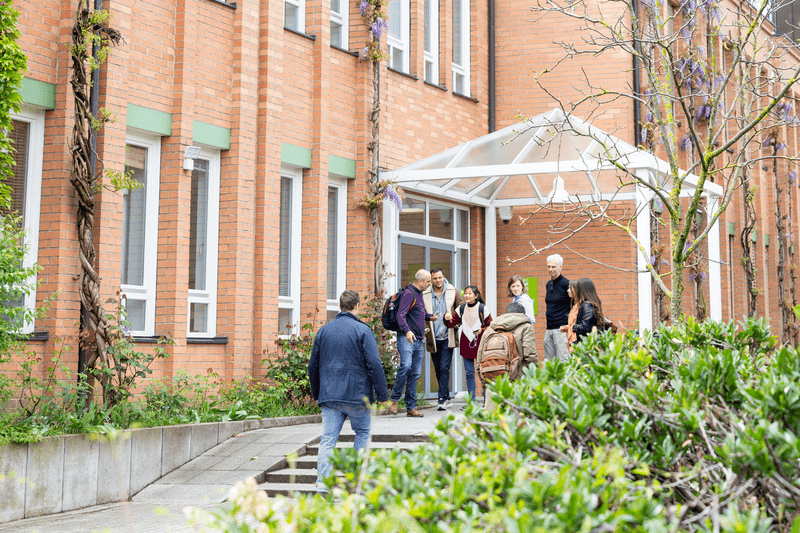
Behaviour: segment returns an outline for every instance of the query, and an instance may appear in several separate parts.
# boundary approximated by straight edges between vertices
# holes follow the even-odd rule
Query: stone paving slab
[[[49,516],[22,520],[0,525],[0,532],[17,533],[78,533],[104,532],[119,533],[196,533],[200,531],[189,526],[183,512],[183,505],[170,505],[164,506],[147,503],[124,502],[97,506],[91,508]]]
[[[212,503],[221,503],[225,500],[232,484],[210,484],[180,485],[154,484],[147,487],[131,499],[135,503],[153,503],[163,505],[187,505],[200,506]]]

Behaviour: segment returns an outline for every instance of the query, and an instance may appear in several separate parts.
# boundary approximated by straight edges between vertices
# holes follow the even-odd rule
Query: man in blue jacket
[[[364,400],[365,396],[371,404],[375,402],[375,392],[380,403],[388,400],[387,385],[376,341],[371,329],[357,318],[360,304],[360,297],[357,291],[345,290],[340,297],[340,311],[335,320],[323,326],[316,335],[308,368],[310,382],[313,398],[318,401],[322,411],[323,432],[319,449],[317,467],[317,493],[327,494],[328,490],[323,480],[330,475],[332,468],[330,457],[339,437],[344,422],[348,417],[355,435],[354,448],[358,450],[365,448],[370,439],[371,415],[370,409]]]

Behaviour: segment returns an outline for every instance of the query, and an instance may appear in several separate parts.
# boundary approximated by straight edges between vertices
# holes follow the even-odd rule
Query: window
[[[347,193],[346,181],[330,178],[328,192],[328,218],[327,227],[328,231],[327,268],[327,302],[328,320],[339,312],[339,297],[346,287],[346,239]]]
[[[212,337],[216,335],[216,304],[219,210],[220,151],[203,149],[199,159],[195,159],[191,178],[190,227],[189,242],[188,337]]]
[[[409,0],[390,0],[389,5],[389,28],[387,40],[390,58],[388,63],[392,69],[405,73],[409,73],[409,51],[410,35],[409,12]]]
[[[129,134],[127,138],[125,172],[130,174],[131,178],[141,184],[141,188],[123,192],[121,273],[120,286],[131,329],[134,335],[154,336],[158,221],[158,213],[160,154],[160,137],[148,138]]]
[[[330,40],[331,45],[340,48],[347,50],[349,48],[348,33],[349,13],[347,0],[331,0],[331,17]]]
[[[425,64],[424,77],[424,81],[437,85],[439,84],[439,7],[438,0],[424,0],[424,60]]]
[[[453,74],[453,91],[466,96],[470,96],[470,23],[469,0],[453,0],[453,62],[452,66]]]
[[[30,268],[37,262],[39,241],[39,228],[44,130],[44,112],[24,107],[20,113],[12,113],[12,129],[10,133],[10,139],[15,148],[14,157],[16,164],[13,169],[13,174],[3,182],[12,189],[10,212],[22,218],[22,224],[25,230],[24,244],[27,249],[23,264],[23,268]],[[25,295],[11,304],[34,308],[36,300],[35,285],[30,294]],[[19,331],[23,333],[31,333],[35,325],[31,322],[22,324]]]
[[[284,0],[284,27],[302,33],[305,31],[305,0]]]
[[[280,198],[279,261],[279,331],[289,333],[294,330],[299,322],[300,294],[300,278],[299,273],[300,257],[302,193],[302,171],[283,167],[281,174]]]

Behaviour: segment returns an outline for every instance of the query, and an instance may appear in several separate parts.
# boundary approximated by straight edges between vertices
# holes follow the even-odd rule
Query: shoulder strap
[[[459,316],[463,317],[464,312],[466,305],[465,303],[458,308],[458,312]]]
[[[484,322],[484,304],[480,303],[479,304],[479,316],[481,324],[482,326]]]

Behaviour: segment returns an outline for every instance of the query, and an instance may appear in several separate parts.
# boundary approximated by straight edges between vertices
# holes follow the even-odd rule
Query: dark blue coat
[[[323,326],[316,335],[308,369],[313,398],[321,405],[325,402],[340,402],[362,405],[364,395],[374,404],[376,392],[379,402],[388,401],[388,394],[385,376],[381,363],[377,344],[371,329],[352,314],[348,312],[340,312],[335,320]]]

